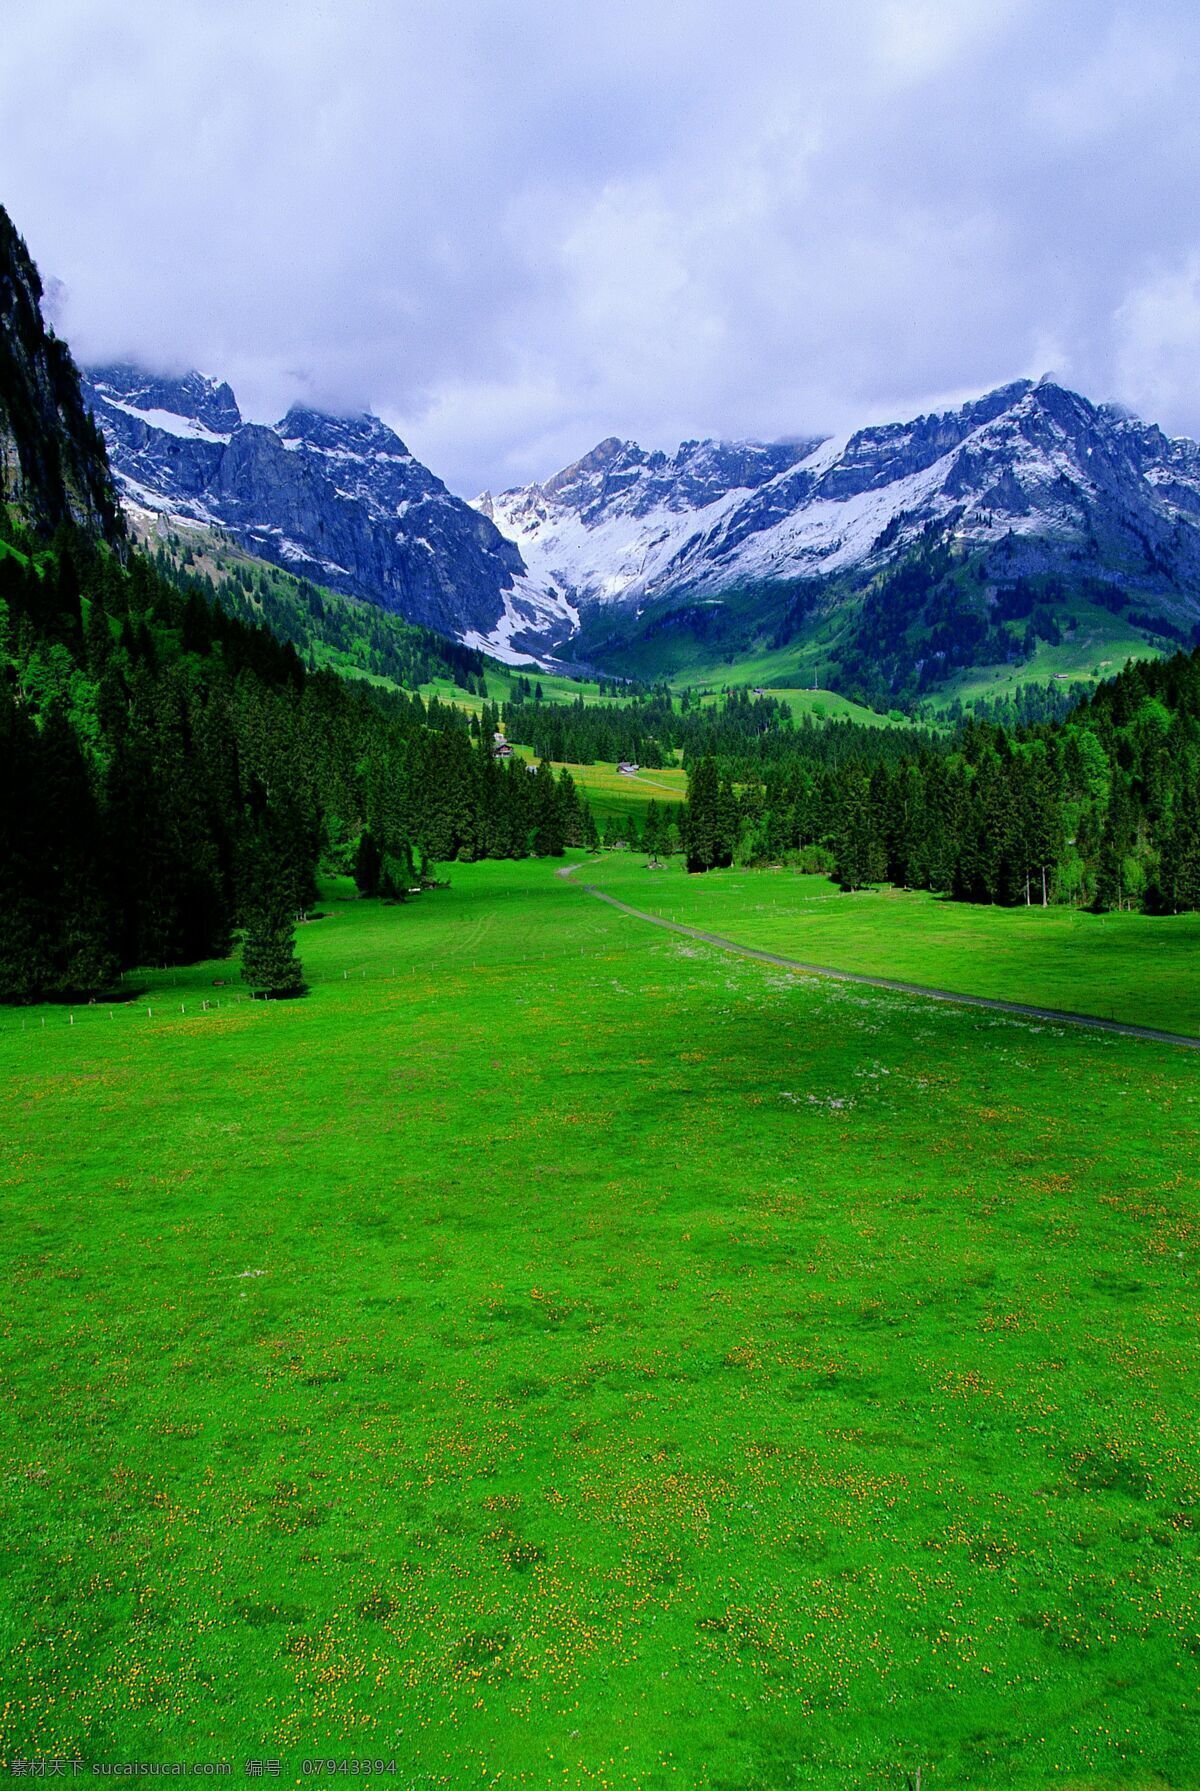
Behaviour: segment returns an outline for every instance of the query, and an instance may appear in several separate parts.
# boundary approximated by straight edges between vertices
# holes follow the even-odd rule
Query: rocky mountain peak
[[[635,442],[611,436],[541,485],[503,494],[500,503],[538,502],[550,512],[557,508],[579,512],[587,526],[596,526],[618,507],[641,518],[662,505],[675,512],[700,508],[735,489],[753,490],[803,459],[818,445],[819,438],[774,444],[697,439],[683,442],[672,455],[662,450],[645,450]]]
[[[242,417],[231,387],[191,369],[178,375],[153,373],[127,362],[88,368],[87,377],[92,391],[114,405],[142,413],[168,429],[172,418],[195,425],[213,434],[228,436],[242,424]]]
[[[1100,408],[1051,377],[1012,381],[954,409],[865,427],[840,440],[782,443],[686,441],[670,456],[611,438],[547,482],[488,500],[496,523],[519,547],[534,581],[580,605],[639,605],[667,598],[718,600],[724,591],[783,580],[822,579],[885,564],[941,530],[962,548],[983,551],[1006,537],[1028,538],[1030,566],[1067,561],[1074,579],[1086,563],[1091,578],[1118,575],[1149,594],[1168,581],[1172,606],[1193,604],[1178,585],[1200,569],[1200,448]]]
[[[616,437],[608,437],[577,461],[562,469],[539,488],[546,500],[577,504],[607,487],[614,476],[625,474],[645,461],[645,456],[636,443],[623,441]]]
[[[282,420],[275,425],[276,433],[288,444],[295,442],[329,453],[349,455],[387,455],[413,460],[403,441],[379,417],[367,412],[336,414],[301,405],[293,405]]]
[[[520,637],[531,629],[564,631],[569,615],[555,598],[527,590],[520,553],[487,519],[448,491],[379,417],[365,412],[340,416],[295,404],[277,426],[243,422],[231,389],[196,373],[167,377],[124,365],[93,369],[87,390],[127,500],[187,524],[218,527],[235,535],[249,551],[320,583],[375,603],[452,636],[469,636],[505,656],[521,658]]]

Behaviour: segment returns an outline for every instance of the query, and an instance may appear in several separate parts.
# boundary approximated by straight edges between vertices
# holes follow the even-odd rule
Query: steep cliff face
[[[84,407],[78,372],[65,345],[47,330],[41,311],[42,287],[38,272],[6,212],[0,206],[0,502],[11,505],[34,527],[44,531],[71,520],[89,531],[115,540],[124,529],[110,475],[103,440]]]
[[[526,632],[544,649],[547,638],[571,625],[564,608],[541,590],[529,591],[519,550],[485,516],[453,495],[379,418],[369,415],[335,416],[296,406],[274,427],[244,422],[230,388],[192,372],[177,378],[157,376],[127,364],[89,369],[85,394],[105,435],[122,490],[131,501],[182,520],[216,525],[234,534],[250,551],[320,583],[362,598],[444,633],[516,658]]]

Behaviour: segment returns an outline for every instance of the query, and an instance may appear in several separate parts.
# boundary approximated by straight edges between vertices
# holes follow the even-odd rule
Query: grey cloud
[[[1200,126],[1191,97],[1200,15],[1181,1],[847,0],[835,7],[770,0],[610,0],[601,8],[543,0],[339,0],[175,0],[10,0],[0,47],[0,193],[45,271],[64,281],[63,325],[82,356],[199,365],[231,379],[248,414],[274,418],[296,397],[337,407],[373,405],[460,491],[542,476],[613,432],[667,447],[686,435],[797,435],[920,410],[1017,375],[1052,369],[1096,397],[1115,397],[1174,431],[1200,434],[1200,231],[1192,201],[1200,174]]]

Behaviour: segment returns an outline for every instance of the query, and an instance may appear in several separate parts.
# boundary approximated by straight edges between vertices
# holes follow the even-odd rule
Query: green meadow
[[[485,676],[487,699],[454,685],[448,678],[430,680],[418,688],[425,699],[434,696],[474,713],[481,713],[485,701],[504,705],[512,700],[520,678],[541,686],[543,702],[554,705],[573,705],[580,697],[589,706],[602,701],[599,684],[595,680],[577,679],[543,671],[532,665],[511,668],[487,658]]]
[[[883,714],[832,691],[819,688],[784,688],[762,687],[765,695],[785,704],[795,722],[806,719],[816,722],[848,720],[867,727],[912,726],[906,717]]]
[[[1039,639],[1031,656],[1018,665],[967,667],[930,699],[935,712],[959,697],[966,706],[975,698],[994,698],[1012,695],[1019,686],[1055,680],[1064,684],[1074,698],[1083,696],[1098,682],[1118,674],[1130,659],[1148,659],[1170,650],[1170,645],[1092,603],[1067,601],[1059,615],[1066,626],[1062,640],[1055,645]]]
[[[301,1782],[305,1758],[395,1760],[399,1786],[780,1789],[923,1786],[1163,1790],[1200,1784],[1200,1468],[1195,1443],[1199,1063],[1185,1051],[786,974],[623,917],[538,862],[452,866],[450,887],[394,908],[333,891],[298,939],[312,993],[291,1004],[240,1000],[226,965],[144,976],[125,1005],[0,1015],[3,1219],[0,1760],[77,1752],[86,1761],[283,1758],[282,1782]],[[1012,973],[1071,1007],[1088,1004],[1123,926],[1094,927],[1101,948],[1072,956],[1075,917],[963,915],[921,935],[918,905],[878,896],[822,903],[816,880],[743,874],[688,881],[621,857],[583,875],[707,926],[811,957],[880,953],[889,973],[952,982],[949,952],[982,977],[1007,939]],[[1140,946],[1146,1017],[1194,1030],[1186,929],[1158,922],[1159,960]]]
[[[650,801],[655,801],[669,814],[687,799],[687,773],[679,766],[643,769],[634,774],[620,773],[616,762],[578,762],[550,761],[556,774],[565,768],[587,801],[598,826],[603,829],[612,816],[624,820],[633,819],[641,829]],[[531,746],[516,744],[514,754],[533,766],[539,762]]]
[[[806,719],[818,723],[847,720],[869,727],[913,726],[912,722],[898,711],[893,715],[882,713],[834,691],[817,686],[800,687],[757,683],[739,671],[737,688],[760,693],[782,704],[797,724]],[[720,689],[709,687],[700,692],[702,706],[716,706],[725,687],[723,683]],[[685,680],[676,680],[678,687],[685,688]]]
[[[958,903],[926,892],[883,887],[844,893],[828,878],[785,870],[723,870],[689,877],[678,857],[650,872],[644,855],[621,853],[591,863],[575,875],[650,913],[804,962],[967,994],[1008,1000],[1200,1036],[1200,913],[1167,917],[1130,913],[1097,914],[1064,906],[1003,908]]]

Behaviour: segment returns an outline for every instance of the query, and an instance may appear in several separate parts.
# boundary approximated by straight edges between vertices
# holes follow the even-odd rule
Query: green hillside
[[[645,602],[635,614],[602,612],[586,620],[578,651],[601,666],[650,681],[733,683],[774,688],[825,687],[886,714],[891,709],[939,711],[961,699],[1008,697],[1019,687],[1059,679],[1081,687],[1096,683],[1131,658],[1157,657],[1192,640],[1162,616],[1141,610],[1118,582],[1083,576],[1072,586],[1057,574],[1027,575],[1014,545],[1004,540],[988,551],[965,552],[935,533],[929,540],[883,570],[732,588],[716,597],[671,596]]]

